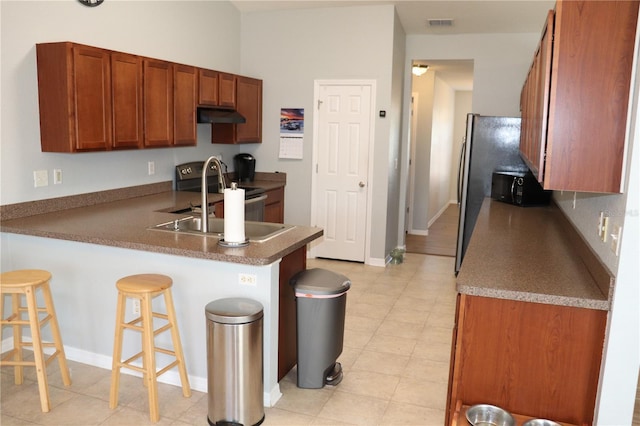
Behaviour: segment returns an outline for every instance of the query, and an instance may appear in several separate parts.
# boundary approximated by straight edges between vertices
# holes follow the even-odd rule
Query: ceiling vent
[[[428,19],[428,25],[431,27],[449,27],[453,26],[453,19]]]

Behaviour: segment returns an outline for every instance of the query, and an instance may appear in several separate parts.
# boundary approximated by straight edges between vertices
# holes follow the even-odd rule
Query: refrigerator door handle
[[[460,153],[459,162],[459,168],[457,184],[458,191],[457,192],[457,201],[460,205],[462,198],[462,176],[464,172],[463,170],[464,160],[466,145],[466,137],[463,137],[462,142]]]

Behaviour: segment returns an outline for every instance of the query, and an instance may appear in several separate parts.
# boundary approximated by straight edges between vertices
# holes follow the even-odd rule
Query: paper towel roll
[[[241,243],[246,241],[245,234],[245,191],[242,189],[234,189],[228,188],[224,190],[224,241],[228,243]]]

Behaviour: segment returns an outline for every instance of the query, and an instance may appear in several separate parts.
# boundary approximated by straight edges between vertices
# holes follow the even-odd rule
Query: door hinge
[[[321,105],[323,102],[322,100],[318,100],[317,103],[317,109],[319,110],[321,106]]]

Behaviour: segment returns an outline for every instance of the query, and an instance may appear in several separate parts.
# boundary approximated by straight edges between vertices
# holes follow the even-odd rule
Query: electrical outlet
[[[54,169],[53,172],[53,181],[54,185],[58,184],[62,184],[62,170],[60,169]]]
[[[613,252],[614,252],[616,256],[619,256],[620,243],[622,231],[622,227],[618,225],[614,225],[613,228],[613,232],[611,235],[611,243],[610,247]]]
[[[155,173],[155,164],[153,161],[149,161],[148,164],[148,175],[154,175]]]
[[[46,170],[37,170],[33,172],[34,180],[34,187],[41,187],[48,186],[48,171]]]
[[[139,316],[141,313],[140,300],[138,299],[132,299],[132,311],[133,315],[135,315]]]
[[[607,241],[608,232],[609,216],[606,216],[605,212],[601,211],[599,216],[598,229],[598,235],[603,242]]]
[[[240,285],[257,286],[257,276],[254,274],[250,274],[240,273],[238,277],[239,283]]]

